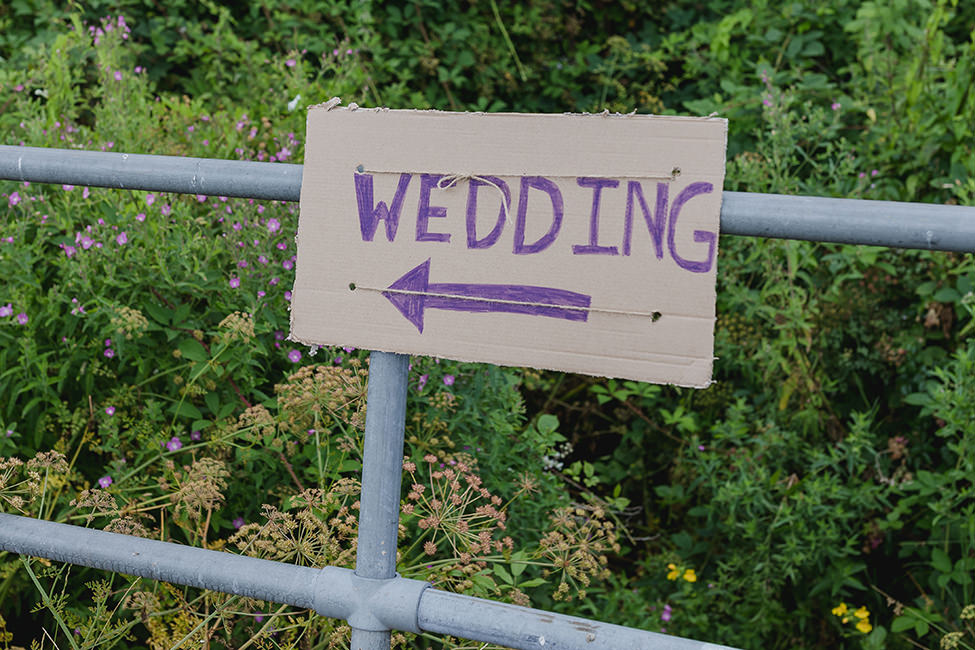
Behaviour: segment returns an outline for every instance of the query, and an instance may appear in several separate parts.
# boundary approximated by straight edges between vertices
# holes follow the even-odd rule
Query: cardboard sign
[[[308,344],[337,345],[702,387],[709,385],[712,370],[716,263],[727,127],[725,119],[618,115],[483,114],[317,107],[309,110],[298,236],[297,276],[293,293],[291,339]]]

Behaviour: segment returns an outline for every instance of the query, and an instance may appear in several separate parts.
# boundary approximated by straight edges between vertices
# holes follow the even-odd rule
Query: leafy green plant
[[[447,588],[748,648],[905,648],[913,644],[971,645],[971,528],[968,487],[973,269],[970,256],[725,237],[720,245],[714,386],[701,391],[422,358],[412,359],[408,416],[401,569]],[[662,4],[413,2],[167,3],[165,7],[129,0],[61,6],[46,0],[19,0],[0,6],[0,130],[9,144],[301,163],[305,106],[337,96],[366,105],[464,110],[675,112],[730,117],[727,189],[857,198],[973,204],[975,19],[972,3],[932,0],[816,5],[668,1]],[[367,365],[364,350],[307,348],[286,341],[296,206],[238,199],[5,183],[0,190],[0,274],[0,498],[6,511],[314,565],[351,562]],[[25,645],[43,629],[60,645],[173,648],[177,644],[343,646],[348,626],[266,603],[0,556],[0,643]],[[460,642],[396,637],[399,646],[460,646]],[[243,472],[251,479],[246,489],[226,476]]]

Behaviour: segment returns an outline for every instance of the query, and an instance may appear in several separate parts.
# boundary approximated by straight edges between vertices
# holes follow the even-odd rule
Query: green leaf
[[[558,428],[559,424],[558,418],[556,416],[549,414],[542,414],[539,418],[536,426],[539,432],[548,434],[553,432]]]
[[[495,564],[493,567],[493,572],[502,580],[509,585],[513,585],[514,581],[512,576],[509,572],[503,565],[499,564]]]
[[[907,614],[896,617],[891,624],[891,630],[896,633],[903,632],[915,626],[915,618],[908,614]]]
[[[876,626],[866,639],[865,643],[865,647],[872,649],[875,648],[879,650],[886,647],[884,642],[885,642],[887,636],[887,632],[885,628],[881,626]]]
[[[513,577],[517,577],[521,575],[527,567],[527,563],[521,562],[517,562],[513,561],[510,566]]]
[[[184,303],[178,306],[172,316],[172,323],[177,324],[181,323],[186,320],[190,313],[190,305]]]
[[[960,276],[956,284],[957,290],[960,294],[965,294],[971,292],[975,289],[975,280],[970,276]]]
[[[149,302],[151,303],[144,303],[145,311],[155,320],[159,323],[165,325],[170,324],[171,315],[170,311],[159,305]]]
[[[174,412],[179,416],[181,416],[196,419],[202,419],[203,416],[199,409],[190,403],[184,401],[177,404],[174,408]]]
[[[486,590],[492,590],[496,588],[497,584],[495,580],[489,575],[483,572],[471,576],[470,579],[474,584]]]
[[[961,297],[957,290],[951,287],[945,287],[936,292],[933,297],[933,300],[937,302],[950,303],[957,302]]]
[[[929,629],[929,624],[925,621],[919,619],[916,623],[915,628],[915,633],[920,637],[924,637],[928,633]]]
[[[802,52],[804,56],[814,57],[822,55],[825,51],[823,44],[820,41],[816,40],[807,43],[804,47]]]
[[[537,587],[543,584],[546,584],[546,580],[542,578],[535,578],[530,580],[520,583],[519,587],[524,589]]]
[[[195,339],[185,339],[178,344],[178,347],[184,357],[190,360],[200,362],[204,362],[208,360],[209,356],[207,352],[200,342]]]
[[[933,403],[931,396],[927,393],[919,392],[907,395],[904,399],[904,402],[910,405],[921,406],[929,405]]]
[[[936,548],[932,550],[931,562],[935,569],[942,573],[950,573],[952,570],[952,564],[950,559],[946,553],[940,548]]]

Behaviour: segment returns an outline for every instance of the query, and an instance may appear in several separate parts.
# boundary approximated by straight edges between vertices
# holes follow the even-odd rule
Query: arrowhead
[[[422,295],[385,292],[383,294],[397,309],[408,320],[415,325],[421,334],[423,330],[423,320],[424,304],[426,296]],[[389,289],[416,292],[427,292],[429,283],[429,274],[430,258],[405,274],[388,287]]]

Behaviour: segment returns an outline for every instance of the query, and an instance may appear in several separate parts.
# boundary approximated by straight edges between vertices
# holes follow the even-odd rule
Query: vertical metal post
[[[369,579],[387,579],[396,577],[396,555],[399,515],[409,359],[408,355],[373,351],[370,360],[358,534],[355,576]],[[353,625],[350,650],[390,650],[390,632],[358,629]]]

